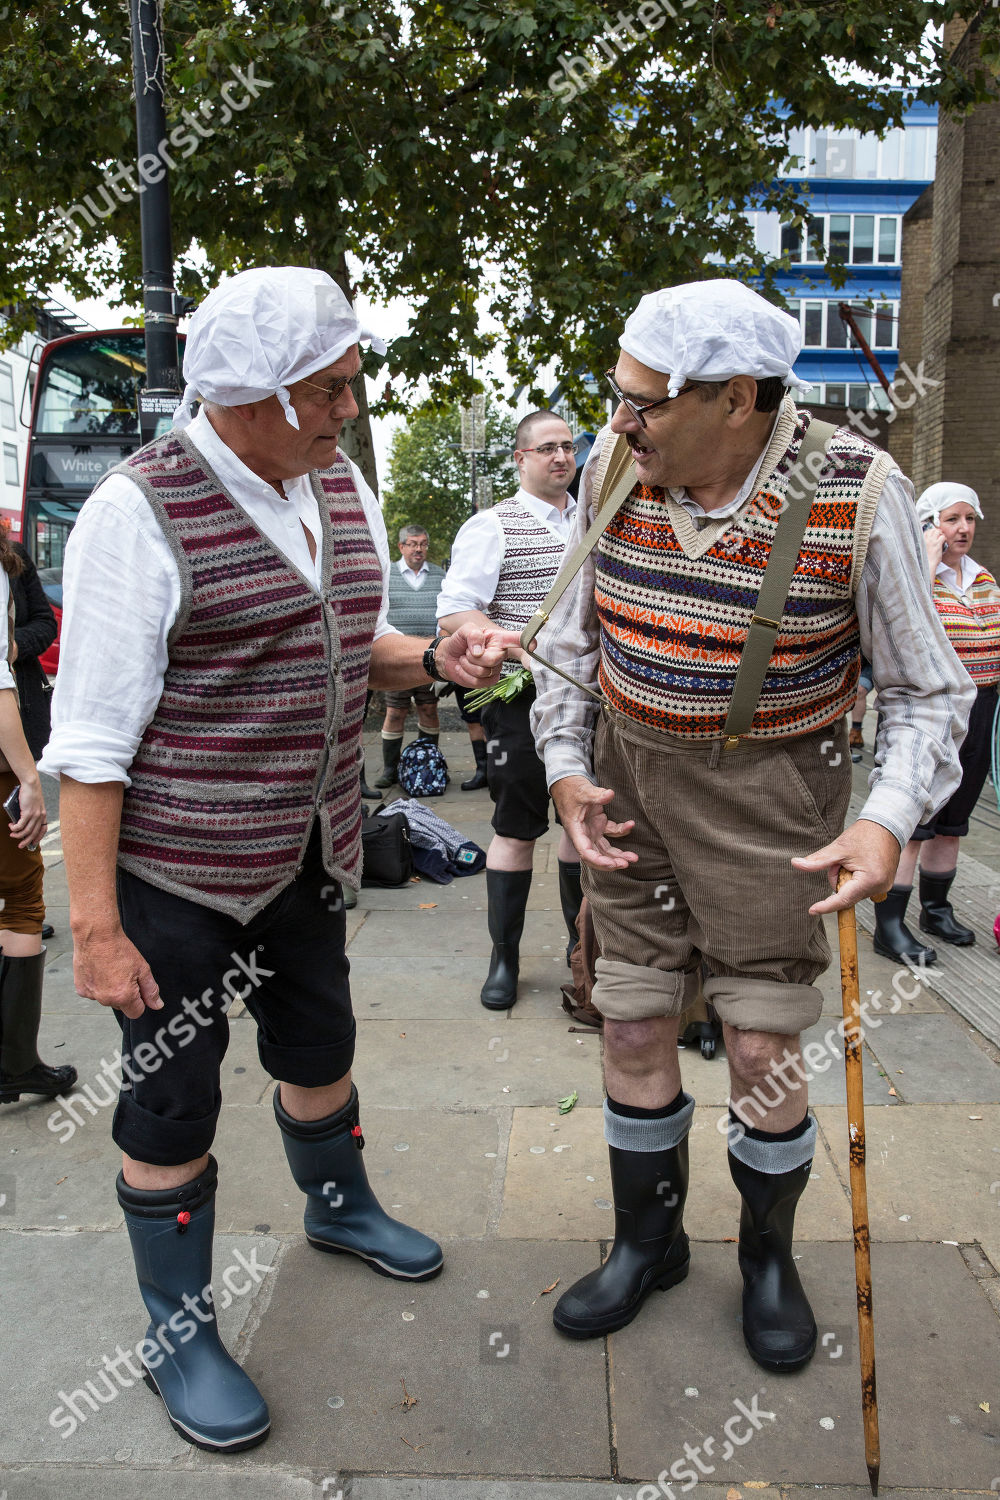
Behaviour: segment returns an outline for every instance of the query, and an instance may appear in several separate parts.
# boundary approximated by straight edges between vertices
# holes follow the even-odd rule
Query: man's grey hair
[[[398,541],[399,545],[412,538],[429,535],[426,529],[420,525],[411,523],[400,528],[398,536]]]

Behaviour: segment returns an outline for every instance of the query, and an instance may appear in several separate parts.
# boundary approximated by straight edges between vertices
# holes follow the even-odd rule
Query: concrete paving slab
[[[509,1145],[503,1211],[498,1233],[515,1239],[542,1232],[553,1239],[613,1239],[614,1232],[607,1147],[603,1137],[603,1111],[577,1107],[568,1115],[560,1118],[555,1110],[515,1109]],[[721,1112],[710,1108],[696,1108],[689,1141],[690,1185],[684,1225],[691,1239],[715,1241],[736,1236],[741,1202],[729,1173],[725,1139],[715,1127]],[[815,1158],[810,1185],[798,1211],[796,1230],[799,1238],[815,1240],[850,1240],[852,1232],[849,1202],[830,1157],[821,1149]]]
[[[387,951],[405,954],[453,954],[488,960],[492,948],[484,913],[479,913],[470,902],[469,911],[448,910],[439,905],[432,910],[401,910],[393,912],[391,930],[380,924],[366,922],[352,941],[350,955],[378,955]],[[565,960],[566,927],[559,912],[540,910],[527,914],[521,945],[522,953],[549,953]]]
[[[77,1107],[78,1127],[55,1101],[38,1101],[34,1106],[23,1102],[6,1108],[0,1118],[3,1126],[0,1150],[0,1191],[6,1190],[8,1200],[0,1210],[0,1229],[118,1229],[123,1223],[114,1183],[120,1166],[120,1156],[110,1137],[112,1108],[97,1110],[93,1118]],[[59,1128],[57,1133],[48,1127],[50,1121]]]
[[[1000,1175],[997,1145],[1000,1140],[1000,1106],[915,1105],[892,1109],[873,1107],[866,1110],[867,1181],[872,1238],[887,1241],[918,1240],[971,1242],[996,1231],[998,1191],[991,1195],[990,1186]],[[847,1128],[843,1113],[820,1107],[816,1112],[820,1127],[844,1182],[848,1177]]]
[[[583,1104],[596,1104],[603,1099],[600,1065],[593,1051],[575,1046],[573,1036],[549,1022],[526,1021],[505,1027],[480,1006],[478,1015],[459,1026],[441,1020],[408,1022],[359,1020],[354,1074],[360,1091],[377,1098],[383,1087],[382,1080],[391,1079],[395,1096],[409,1107],[467,1107],[477,1109],[531,1104],[548,1105],[576,1089]],[[505,1049],[510,1056],[500,1060]]]
[[[158,1399],[119,1366],[125,1390],[103,1364],[104,1355],[114,1361],[119,1348],[134,1351],[149,1323],[137,1287],[126,1233],[22,1234],[4,1231],[0,1245],[4,1274],[0,1281],[0,1323],[5,1331],[5,1356],[0,1377],[0,1400],[6,1419],[0,1441],[0,1462],[10,1464],[45,1462],[79,1465],[122,1462],[167,1463],[192,1451],[171,1429]],[[260,1236],[221,1236],[216,1240],[214,1265],[220,1328],[225,1343],[239,1360],[244,1356],[241,1335],[257,1299],[271,1294],[270,1273],[223,1309],[221,1273],[237,1264],[237,1249],[248,1259],[254,1251],[258,1267],[273,1263],[278,1241]],[[65,1409],[52,1424],[49,1415],[65,1405],[67,1396],[74,1399],[81,1419],[73,1431]],[[73,1395],[92,1380],[104,1403]]]
[[[457,1479],[384,1479],[364,1477],[354,1479],[349,1492],[349,1500],[633,1500],[634,1488],[620,1482],[571,1481],[567,1482],[548,1482],[536,1479],[524,1481],[493,1481]],[[701,1484],[698,1491],[699,1500],[726,1500],[727,1486]],[[754,1492],[752,1500],[782,1500],[778,1490],[768,1487]],[[656,1499],[663,1500],[661,1490]]]
[[[550,1326],[551,1298],[539,1295],[555,1278],[553,1247],[541,1243],[460,1241],[445,1245],[445,1272],[432,1282],[414,1286],[377,1277],[349,1257],[321,1257],[303,1241],[287,1250],[274,1292],[255,1336],[247,1369],[266,1391],[274,1414],[268,1462],[318,1468],[336,1454],[340,1471],[516,1477],[540,1471],[550,1476],[610,1477],[604,1352],[600,1342],[563,1345]],[[564,1245],[557,1254],[570,1275],[578,1277],[597,1263],[594,1247]],[[403,1411],[406,1394],[418,1403]]]
[[[715,1452],[702,1450],[702,1458],[734,1485],[750,1480],[807,1485],[866,1485],[857,1365],[853,1247],[846,1245],[803,1245],[799,1268],[814,1306],[822,1342],[808,1369],[783,1379],[760,1369],[745,1352],[737,1323],[740,1283],[734,1247],[703,1247],[687,1281],[664,1296],[652,1297],[635,1324],[610,1338],[611,1406],[621,1473],[647,1478],[683,1459],[685,1442],[700,1446],[711,1436]],[[1000,1328],[957,1249],[934,1245],[875,1245],[872,1252],[883,1481],[884,1487],[987,1488],[997,1469],[997,1415],[980,1410],[980,1401],[995,1403],[1000,1373]],[[752,1411],[757,1397],[758,1432],[747,1415],[726,1433],[725,1424],[744,1405]]]
[[[471,909],[485,913],[486,893],[485,874],[481,872],[477,875],[458,877],[446,884],[435,882],[427,878],[413,879],[401,886],[384,888],[362,888],[357,909],[378,912],[421,909],[424,903],[434,902],[441,910],[454,911],[464,910],[471,905]]]
[[[878,1029],[868,1032],[868,1045],[885,1069],[886,1073],[909,1103],[1000,1102],[1000,1068],[971,1039],[957,1018],[949,1015],[886,1016]]]
[[[498,1118],[489,1111],[452,1113],[440,1110],[374,1107],[363,1098],[362,1119],[365,1138],[365,1166],[374,1191],[386,1210],[437,1237],[474,1237],[486,1233],[492,1192],[498,1167]],[[269,1097],[256,1113],[223,1109],[214,1151],[221,1165],[216,1226],[231,1231],[300,1235],[305,1200],[291,1178]],[[378,1093],[390,1097],[384,1087]]]
[[[502,1024],[508,1019],[564,1020],[567,1028],[573,1023],[561,1008],[560,986],[570,975],[563,958],[543,954],[522,956],[517,1004],[508,1012],[489,1012],[480,1005],[480,993],[489,968],[488,956],[453,957],[437,952],[418,958],[392,953],[382,958],[350,952],[352,996],[356,1017],[415,1019],[476,1019],[491,1013]]]
[[[130,1463],[131,1451],[123,1449],[107,1467],[84,1468],[77,1465],[45,1464],[19,1469],[0,1467],[0,1492],[9,1495],[9,1500],[52,1500],[52,1496],[72,1493],[74,1500],[334,1500],[336,1489],[322,1490],[322,1481],[278,1470],[230,1471],[221,1468],[190,1470],[182,1468],[183,1454],[167,1468],[139,1467],[145,1455]]]

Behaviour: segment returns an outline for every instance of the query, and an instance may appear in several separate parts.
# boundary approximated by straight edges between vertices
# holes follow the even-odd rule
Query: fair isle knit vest
[[[600,685],[612,707],[654,729],[687,739],[721,738],[736,675],[792,467],[811,418],[786,399],[761,467],[757,491],[736,514],[697,529],[688,512],[661,489],[637,486],[599,542],[595,590],[601,641]],[[853,598],[867,548],[877,499],[893,463],[889,456],[844,427],[831,439],[829,462],[817,489],[749,738],[772,739],[801,735],[837,721],[854,700],[859,669],[859,633]]]
[[[493,510],[502,535],[502,555],[496,592],[484,612],[493,623],[506,630],[520,632],[550,591],[563,560],[565,542],[514,496],[499,503]],[[509,675],[519,669],[519,662],[503,663],[501,676]]]
[[[397,564],[393,563],[390,568],[388,586],[388,622],[405,635],[433,638],[437,633],[436,614],[437,599],[445,576],[443,568],[429,563],[419,589],[414,589],[402,575]]]
[[[1000,590],[994,577],[985,568],[981,568],[963,596],[955,594],[938,575],[934,585],[934,602],[952,646],[978,688],[993,686],[1000,680]]]
[[[323,590],[321,596],[246,515],[183,432],[173,430],[115,468],[141,489],[176,558],[181,584],[181,606],[168,638],[168,660],[161,697],[130,767],[131,786],[125,791],[118,864],[155,886],[236,917],[244,924],[292,881],[299,870],[315,817],[320,823],[324,867],[333,878],[355,884],[361,846],[357,756],[372,641],[382,595],[382,570],[349,466],[343,457],[311,476],[322,527]]]

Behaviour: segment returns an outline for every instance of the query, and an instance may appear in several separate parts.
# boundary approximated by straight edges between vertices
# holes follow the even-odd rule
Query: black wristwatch
[[[447,680],[438,669],[435,658],[436,651],[444,636],[439,634],[424,651],[422,659],[422,668],[425,674],[434,681],[443,681]]]

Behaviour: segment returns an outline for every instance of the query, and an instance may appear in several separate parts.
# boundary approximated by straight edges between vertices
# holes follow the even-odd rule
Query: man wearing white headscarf
[[[721,278],[646,295],[626,323],[610,385],[618,404],[584,471],[574,548],[595,511],[594,473],[605,444],[625,437],[625,499],[540,633],[539,648],[579,686],[537,665],[533,727],[562,823],[581,855],[600,951],[592,1000],[605,1017],[605,1120],[616,1214],[616,1244],[606,1262],[567,1291],[553,1311],[557,1328],[572,1337],[600,1336],[631,1321],[652,1289],[670,1287],[688,1275],[689,1249],[682,1222],[694,1101],[682,1088],[677,1053],[678,1021],[706,964],[705,992],[723,1022],[730,1073],[729,1165],[743,1201],[739,1237],[744,1339],[753,1358],[767,1370],[795,1371],[813,1356],[817,1328],[791,1253],[795,1206],[808,1179],[817,1129],[809,1114],[799,1037],[822,1013],[817,979],[831,959],[821,917],[889,886],[902,848],[917,822],[943,801],[958,781],[957,746],[972,699],[971,683],[951,652],[930,599],[910,487],[889,456],[842,426],[831,437],[805,524],[769,657],[764,646],[756,708],[740,735],[725,729],[736,677],[780,519],[805,478],[797,462],[812,419],[786,392],[800,345],[799,323],[747,287]],[[872,661],[884,719],[870,795],[859,820],[842,832],[851,787],[844,714],[854,700],[861,651]],[[842,868],[851,876],[839,894],[824,896]]]
[[[113,1009],[122,1028],[122,1085],[112,1131],[125,1156],[118,1191],[151,1324],[141,1350],[145,1379],[163,1398],[173,1427],[192,1444],[227,1453],[261,1442],[270,1430],[267,1403],[218,1340],[210,1287],[217,1165],[210,1153],[221,1104],[220,1069],[228,1041],[227,1007],[238,998],[257,1023],[260,1061],[275,1080],[274,1109],[292,1174],[306,1196],[306,1237],[321,1250],[353,1253],[392,1278],[426,1280],[442,1267],[440,1246],[384,1213],[366,1180],[357,1092],[351,1081],[355,1034],[346,958],[343,888],[358,885],[360,843],[359,743],[367,685],[390,688],[446,677],[468,687],[496,680],[507,636],[475,626],[432,642],[397,633],[387,622],[388,544],[377,500],[337,445],[342,426],[359,412],[351,388],[361,369],[359,340],[371,339],[341,291],[325,272],[295,267],[243,272],[212,292],[191,320],[184,360],[186,388],[171,431],[136,452],[102,481],[84,507],[66,551],[61,661],[44,770],[61,775],[61,827],[69,883],[77,992]]]
[[[963,484],[948,481],[932,484],[916,501],[916,515],[923,528],[934,603],[952,647],[978,689],[960,752],[961,782],[946,803],[927,821],[922,820],[902,855],[889,898],[876,907],[875,949],[887,956],[924,964],[936,961],[936,950],[923,944],[906,926],[905,917],[919,858],[920,930],[941,941],[961,947],[975,943],[975,931],[957,920],[948,895],[956,874],[960,840],[969,833],[969,821],[989,774],[1000,667],[1000,588],[992,574],[970,557],[978,518],[984,518],[977,492]]]

